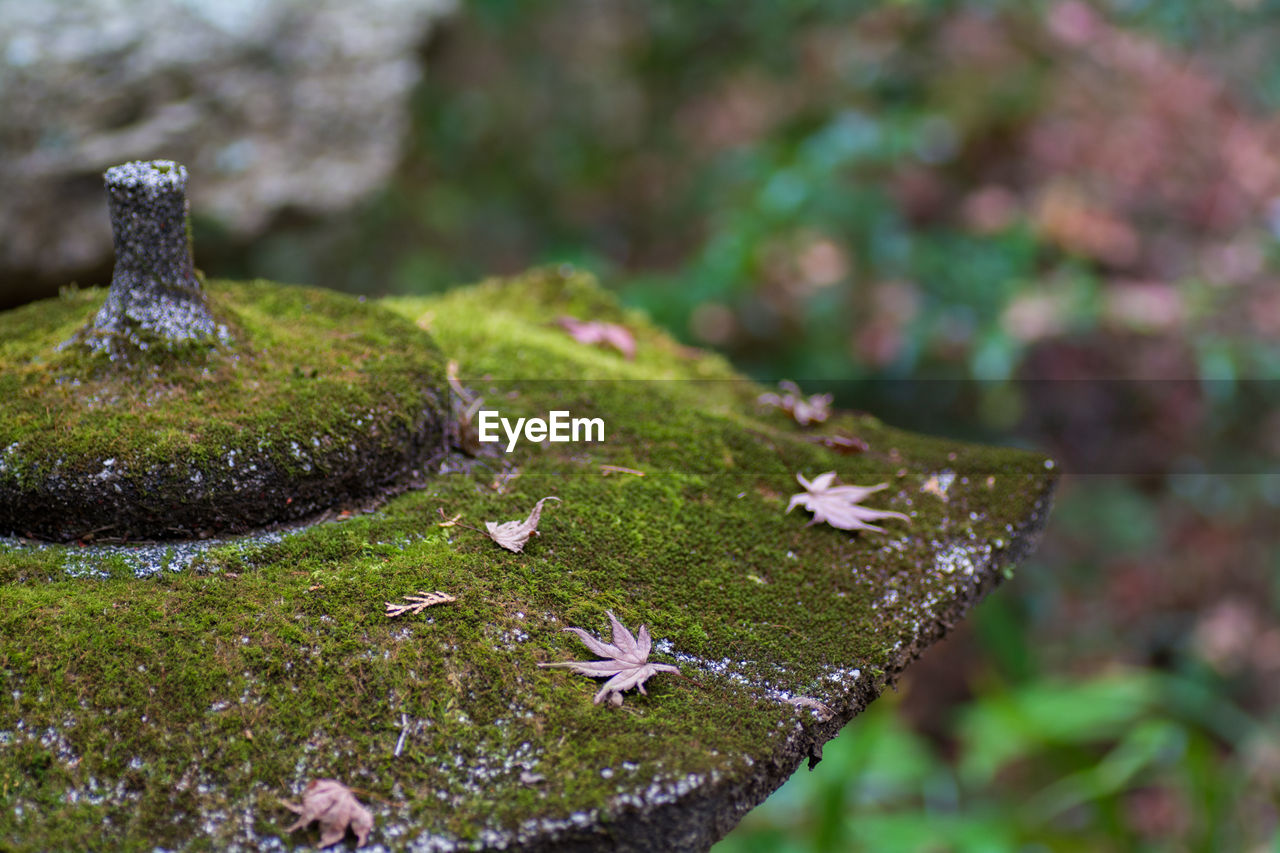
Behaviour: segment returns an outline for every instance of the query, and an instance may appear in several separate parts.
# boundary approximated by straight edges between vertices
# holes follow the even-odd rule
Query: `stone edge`
[[[1003,581],[1003,568],[1019,564],[1036,549],[1048,519],[1059,476],[1056,471],[1049,476],[1034,503],[1034,513],[1016,533],[1008,549],[993,555],[981,571],[981,581],[956,597],[951,606],[918,634],[912,643],[895,654],[884,674],[875,679],[860,680],[841,696],[834,716],[826,721],[803,722],[798,713],[796,726],[782,748],[756,766],[769,768],[766,774],[752,778],[725,777],[648,811],[631,808],[607,814],[605,826],[590,830],[543,832],[502,848],[530,853],[585,853],[599,851],[705,851],[730,832],[744,815],[785,783],[806,759],[821,755],[821,746],[837,734],[901,675],[927,648],[946,636],[965,614]]]

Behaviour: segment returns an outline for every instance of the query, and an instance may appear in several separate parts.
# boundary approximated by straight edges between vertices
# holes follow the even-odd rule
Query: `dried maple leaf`
[[[537,528],[540,518],[543,503],[547,500],[553,500],[560,501],[558,497],[550,496],[540,499],[535,505],[527,518],[523,521],[512,521],[499,524],[495,522],[485,522],[487,532],[491,539],[502,547],[514,552],[522,552],[524,546],[530,537],[537,534]]]
[[[842,455],[851,455],[866,452],[869,448],[868,442],[851,435],[838,433],[829,435],[819,435],[808,437],[804,440],[817,444]]]
[[[592,700],[598,705],[607,698],[613,706],[622,705],[622,692],[634,687],[647,696],[643,682],[658,672],[680,672],[676,666],[647,661],[652,645],[646,626],[641,626],[637,636],[633,636],[616,618],[611,611],[606,611],[612,626],[612,643],[605,643],[579,628],[565,628],[564,631],[575,633],[590,651],[607,659],[585,662],[541,663],[540,667],[565,667],[585,676],[610,678]]]
[[[807,491],[792,496],[786,511],[789,512],[798,505],[814,513],[809,525],[825,522],[836,528],[847,530],[868,530],[876,532],[886,532],[882,529],[866,522],[889,518],[897,518],[910,522],[909,518],[902,513],[872,509],[861,506],[860,502],[875,492],[887,488],[887,484],[872,486],[833,485],[836,474],[832,471],[820,475],[811,482],[805,479],[803,475],[797,474],[797,479]]]
[[[784,380],[779,383],[779,388],[784,394],[769,392],[761,395],[756,399],[760,404],[773,406],[783,410],[802,426],[826,421],[830,417],[833,398],[831,394],[803,396],[799,388],[794,382]]]
[[[558,319],[559,325],[564,329],[578,342],[591,345],[611,346],[617,350],[628,360],[634,359],[636,347],[634,337],[630,331],[621,325],[599,321],[584,321],[565,315]]]
[[[359,846],[364,846],[373,825],[373,814],[358,801],[349,787],[333,779],[318,779],[310,782],[304,792],[301,806],[285,801],[280,801],[284,806],[300,816],[286,831],[293,832],[308,825],[313,821],[319,821],[321,828],[320,847],[326,847],[339,843],[349,827],[356,835]]]
[[[456,601],[456,597],[440,592],[428,593],[419,590],[416,594],[402,596],[409,604],[399,604],[386,602],[386,617],[396,617],[408,612],[419,614],[428,607]]]

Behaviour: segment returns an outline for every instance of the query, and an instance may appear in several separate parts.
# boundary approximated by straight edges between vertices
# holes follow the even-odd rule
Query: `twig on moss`
[[[471,530],[485,535],[489,535],[486,531],[463,523],[458,520],[462,517],[460,513],[451,518],[447,518],[443,508],[437,508],[441,518],[446,520],[437,525],[443,527],[452,527],[456,526]]]
[[[639,470],[626,467],[607,464],[600,464],[601,473],[606,476],[613,473],[623,473],[630,474],[642,477],[646,476],[645,472]]]
[[[783,700],[787,703],[798,708],[807,708],[813,710],[818,713],[820,719],[824,721],[834,716],[834,711],[826,704],[816,699],[806,696],[796,696]]]
[[[386,602],[386,617],[393,618],[411,612],[415,614],[419,614],[428,607],[456,601],[456,597],[440,592],[428,593],[420,591],[415,594],[402,596],[409,604],[398,604]]]
[[[409,721],[406,713],[401,713],[401,731],[393,754],[396,758],[400,757],[409,729]]]

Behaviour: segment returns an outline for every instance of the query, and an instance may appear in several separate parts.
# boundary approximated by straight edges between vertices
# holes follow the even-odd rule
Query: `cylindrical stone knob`
[[[194,269],[185,190],[188,171],[173,161],[134,161],[108,169],[104,175],[114,239],[115,265],[108,297],[94,320],[91,337],[114,349],[111,338],[122,335],[132,343],[146,346],[151,342],[175,342],[215,335],[219,332]]]

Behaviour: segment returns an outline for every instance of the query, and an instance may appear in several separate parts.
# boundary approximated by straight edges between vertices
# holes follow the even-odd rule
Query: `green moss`
[[[213,310],[234,328],[233,345],[190,344],[178,350],[156,349],[124,363],[79,347],[58,347],[97,310],[105,294],[102,290],[78,291],[0,315],[0,527],[18,527],[21,514],[39,517],[38,509],[73,517],[53,532],[35,527],[36,534],[58,538],[81,535],[104,521],[93,515],[95,507],[123,492],[156,505],[156,525],[176,524],[165,507],[209,504],[207,523],[182,518],[176,530],[148,529],[145,520],[106,532],[109,538],[144,538],[245,526],[234,510],[245,503],[244,482],[273,497],[287,485],[301,501],[295,511],[276,515],[270,505],[248,518],[260,523],[317,509],[302,493],[355,463],[374,469],[378,460],[411,456],[413,443],[425,444],[442,417],[443,364],[425,332],[378,306],[319,290],[258,283],[215,282],[207,288]],[[66,496],[67,484],[105,482],[93,494]],[[332,486],[334,493],[348,497],[346,486]]]
[[[964,606],[996,581],[1039,520],[1050,481],[1042,456],[947,443],[890,430],[871,418],[846,416],[832,426],[853,431],[872,445],[868,453],[844,458],[806,441],[797,427],[754,408],[759,388],[735,378],[720,359],[691,353],[614,304],[585,278],[544,271],[427,300],[391,299],[385,306],[430,329],[472,388],[507,416],[561,408],[607,420],[605,443],[532,445],[466,462],[370,514],[307,529],[274,542],[209,549],[189,569],[136,580],[114,569],[107,579],[69,578],[59,567],[80,563],[76,549],[0,550],[0,664],[9,691],[0,723],[0,846],[31,850],[93,846],[106,825],[114,848],[190,847],[214,849],[280,834],[292,817],[277,805],[313,777],[336,777],[363,791],[379,819],[374,839],[395,847],[426,832],[476,841],[484,830],[534,833],[534,822],[599,809],[601,822],[622,826],[629,808],[619,795],[670,794],[691,775],[740,783],[787,757],[798,730],[826,738]],[[539,662],[581,659],[586,652],[563,626],[605,632],[607,608],[632,628],[647,623],[658,642],[657,660],[680,663],[686,677],[659,675],[617,711],[591,705],[596,683]],[[810,476],[833,468],[845,482],[892,484],[869,504],[909,512],[914,521],[880,537],[807,526],[805,512],[783,513],[798,471]],[[639,341],[636,361],[576,343],[552,324],[563,313],[627,322]],[[471,525],[523,517],[534,501],[552,493],[537,537],[518,555],[461,526],[440,527],[441,512]],[[383,616],[383,603],[418,590],[447,590],[459,601],[394,621]],[[808,695],[832,706],[840,719],[825,724],[781,699]],[[924,489],[931,475],[956,472],[945,500]],[[604,476],[602,463],[645,472]],[[405,719],[410,725],[400,757],[393,755]]]

